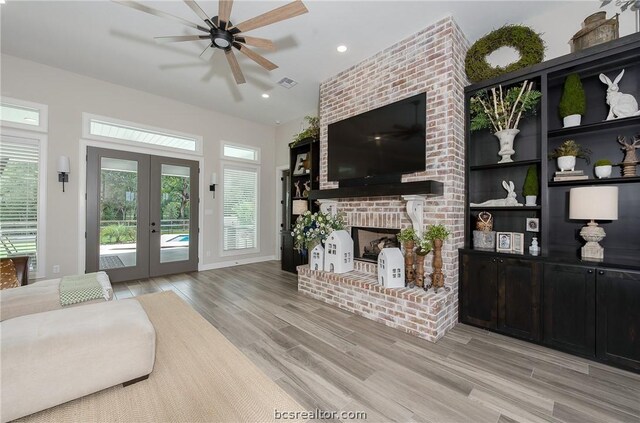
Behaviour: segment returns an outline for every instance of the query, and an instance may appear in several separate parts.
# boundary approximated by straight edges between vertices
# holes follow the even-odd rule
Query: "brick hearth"
[[[412,303],[421,308],[418,313],[425,320],[418,322],[408,320],[409,326],[395,320],[398,316],[393,313],[406,313],[397,309],[398,302],[391,308],[375,303],[379,301],[387,302],[386,294],[344,282],[322,286],[334,280],[333,276],[320,277],[322,272],[312,272],[303,267],[299,268],[299,289],[306,294],[344,308],[346,303],[329,292],[330,286],[344,290],[345,295],[363,295],[363,291],[370,292],[374,301],[359,299],[371,306],[354,307],[350,310],[373,319],[393,323],[426,339],[436,340],[455,324],[457,316],[458,276],[457,250],[463,243],[464,229],[464,90],[466,82],[464,71],[464,58],[468,44],[462,32],[452,18],[448,17],[405,39],[322,83],[320,89],[320,189],[336,188],[338,183],[327,180],[327,128],[329,124],[422,92],[427,94],[427,119],[425,171],[403,176],[403,182],[432,179],[444,183],[444,195],[426,199],[424,207],[424,221],[428,224],[444,223],[453,234],[443,247],[445,283],[450,290],[446,300],[430,300]],[[404,201],[396,196],[371,198],[338,199],[337,210],[345,214],[348,226],[389,228],[398,229],[411,226]],[[358,271],[339,277],[345,280],[361,280]],[[426,274],[430,274],[431,254],[427,258]],[[375,270],[368,272],[368,281],[375,281]],[[421,325],[420,330],[413,328],[412,324]],[[388,298],[405,301],[392,295]],[[409,314],[413,320],[419,318]]]

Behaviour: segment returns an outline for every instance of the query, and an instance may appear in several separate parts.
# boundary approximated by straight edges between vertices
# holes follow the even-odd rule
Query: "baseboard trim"
[[[212,270],[216,269],[229,267],[241,265],[257,263],[261,262],[277,260],[277,258],[274,254],[269,256],[266,256],[250,258],[233,260],[219,262],[199,265],[198,267],[198,271]]]

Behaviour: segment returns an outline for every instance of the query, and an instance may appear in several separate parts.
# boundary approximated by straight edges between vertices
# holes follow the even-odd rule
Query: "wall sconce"
[[[65,183],[69,181],[68,176],[70,172],[70,164],[69,157],[65,156],[60,156],[58,160],[58,165],[57,169],[58,173],[58,182],[62,182],[63,192],[65,192]]]
[[[215,172],[211,174],[211,179],[209,188],[210,190],[213,194],[213,198],[215,199],[215,187],[217,183],[217,175]]]

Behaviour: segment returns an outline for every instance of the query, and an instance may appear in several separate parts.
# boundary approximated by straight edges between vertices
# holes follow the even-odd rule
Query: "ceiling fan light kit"
[[[218,16],[209,17],[194,0],[183,0],[197,16],[204,21],[206,27],[134,1],[122,0],[112,0],[115,2],[152,15],[173,20],[189,27],[208,33],[208,35],[197,35],[167,36],[155,37],[156,41],[163,43],[208,40],[209,44],[199,56],[205,60],[210,60],[217,49],[224,51],[236,83],[241,84],[246,81],[233,51],[234,48],[270,72],[278,67],[261,55],[248,48],[247,45],[271,51],[275,51],[275,45],[271,40],[243,35],[245,32],[262,27],[309,12],[301,0],[297,0],[247,20],[237,25],[233,25],[230,19],[233,4],[233,0],[219,0]]]

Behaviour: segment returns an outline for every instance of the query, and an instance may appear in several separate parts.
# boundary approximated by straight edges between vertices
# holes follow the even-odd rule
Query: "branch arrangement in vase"
[[[484,90],[470,98],[471,127],[471,131],[476,131],[484,129],[492,129],[496,132],[508,129],[517,129],[520,121],[524,117],[535,114],[538,103],[541,97],[541,92],[533,89],[534,82],[525,80],[521,86],[510,88],[504,91],[502,85],[494,87],[489,90]]]

